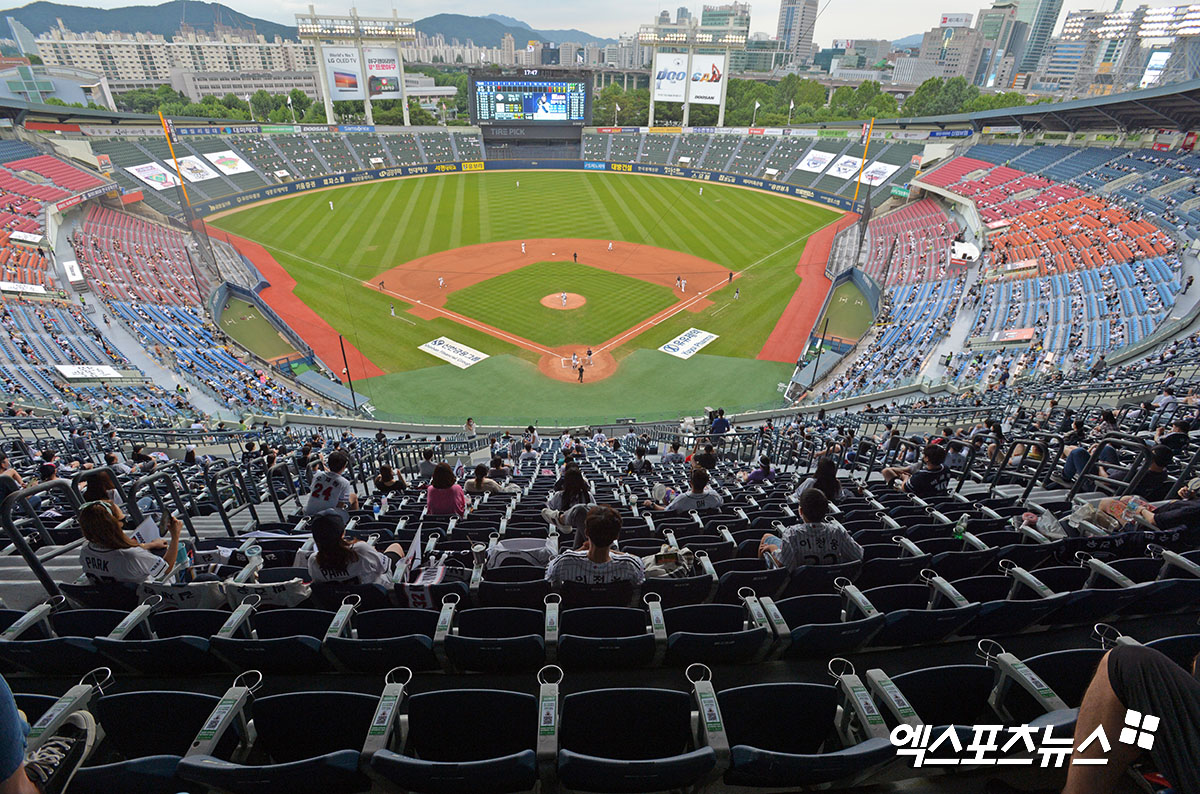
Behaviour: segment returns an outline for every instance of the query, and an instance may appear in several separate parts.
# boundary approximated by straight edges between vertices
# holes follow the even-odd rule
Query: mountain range
[[[70,30],[77,32],[145,32],[172,38],[185,23],[195,29],[212,31],[215,24],[244,29],[252,28],[270,40],[275,37],[296,40],[296,27],[245,15],[221,3],[192,0],[174,0],[155,6],[131,6],[109,9],[75,6],[40,0],[21,7],[0,11],[0,16],[11,17],[22,23],[35,35],[45,34],[57,25],[59,19]],[[612,41],[577,30],[537,30],[520,20],[495,14],[483,17],[448,14],[440,14],[417,20],[414,24],[418,30],[428,35],[443,34],[447,40],[456,39],[464,43],[469,39],[479,46],[499,47],[506,32],[513,36],[519,49],[530,39],[550,42],[607,43]]]

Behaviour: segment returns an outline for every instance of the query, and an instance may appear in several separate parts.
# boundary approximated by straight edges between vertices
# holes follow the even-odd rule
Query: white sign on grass
[[[171,173],[155,162],[132,166],[126,166],[125,170],[153,189],[160,191],[174,187],[178,185],[178,180],[175,175]]]
[[[444,360],[461,369],[467,368],[479,362],[489,356],[465,345],[456,342],[446,337],[440,337],[420,346],[419,349]]]
[[[120,373],[111,366],[103,365],[55,365],[55,369],[65,378],[69,380],[84,379],[105,379],[122,377]]]
[[[682,359],[689,359],[719,336],[696,328],[692,328],[660,347],[659,350]]]

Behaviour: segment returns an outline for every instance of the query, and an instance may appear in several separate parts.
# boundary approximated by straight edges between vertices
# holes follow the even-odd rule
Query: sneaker
[[[544,520],[549,524],[555,526],[559,526],[559,511],[548,508],[543,508],[541,514]]]
[[[94,718],[86,710],[71,713],[59,731],[37,749],[27,753],[25,760],[25,770],[28,777],[43,794],[59,794],[65,790],[76,772],[91,752],[96,736],[96,724]]]

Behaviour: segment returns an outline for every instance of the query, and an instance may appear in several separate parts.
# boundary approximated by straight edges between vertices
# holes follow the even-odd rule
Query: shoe
[[[25,760],[25,772],[42,794],[59,794],[65,790],[76,772],[90,754],[96,737],[96,723],[91,714],[85,711],[76,711],[69,715],[65,723],[56,734],[52,736],[37,749],[27,753]]]
[[[548,508],[543,508],[541,514],[544,520],[551,525],[556,526],[560,526],[559,517],[560,515],[558,511]]]

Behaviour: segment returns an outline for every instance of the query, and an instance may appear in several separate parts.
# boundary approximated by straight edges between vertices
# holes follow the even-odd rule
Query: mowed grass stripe
[[[448,296],[446,308],[543,345],[554,347],[571,344],[598,345],[675,302],[675,297],[669,288],[569,261],[536,263],[454,292]],[[557,295],[562,291],[583,295],[587,302],[580,308],[569,310],[546,307],[539,302],[546,294]]]

